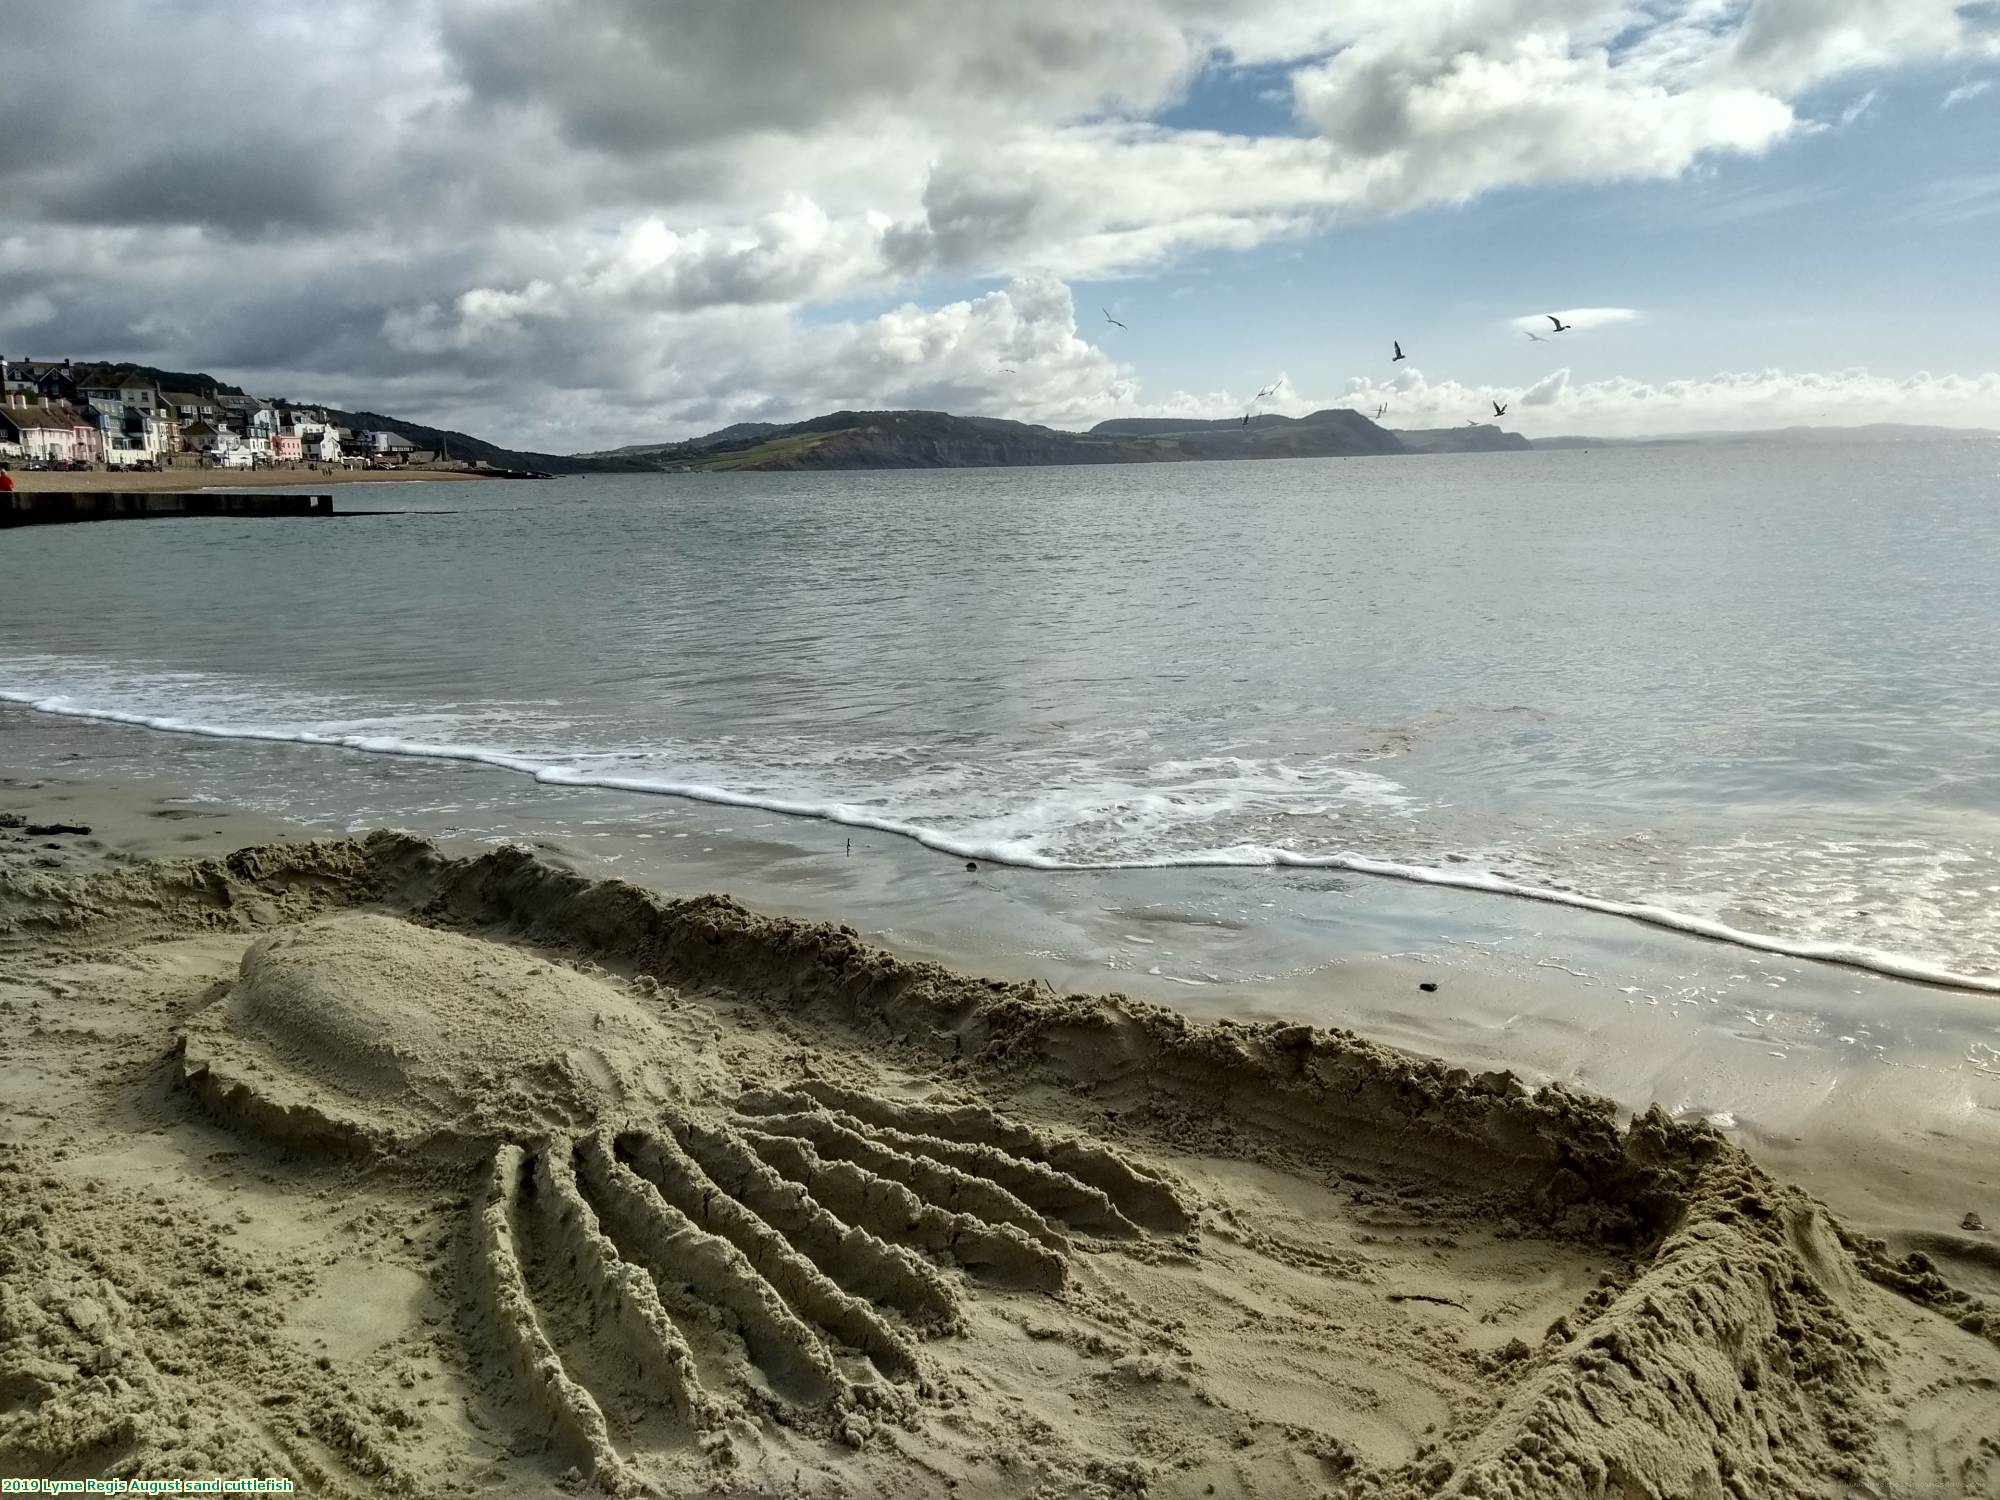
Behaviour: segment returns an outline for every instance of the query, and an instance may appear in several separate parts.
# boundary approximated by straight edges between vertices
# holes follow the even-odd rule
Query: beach
[[[285,1473],[311,1494],[541,1493],[564,1476],[610,1493],[1340,1495],[2000,1493],[1990,1402],[2000,1374],[2000,1270],[1987,1233],[1936,1229],[1925,1254],[1860,1231],[1704,1123],[1624,1113],[1584,1091],[1394,1050],[1342,1026],[1191,1017],[1140,1000],[957,970],[888,952],[845,929],[595,878],[582,848],[445,850],[402,834],[330,840],[163,787],[12,774],[1,787],[0,927],[7,1194],[0,1380],[31,1397],[0,1416],[0,1469],[50,1474]],[[1847,1120],[1861,1174],[1887,1124],[1862,1108]],[[1964,1142],[1938,1141],[1940,1170],[1965,1171]]]

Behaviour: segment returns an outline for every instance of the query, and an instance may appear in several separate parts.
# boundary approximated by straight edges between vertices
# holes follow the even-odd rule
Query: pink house
[[[296,463],[302,461],[303,453],[302,440],[296,431],[281,431],[273,432],[271,440],[273,459],[280,463]]]

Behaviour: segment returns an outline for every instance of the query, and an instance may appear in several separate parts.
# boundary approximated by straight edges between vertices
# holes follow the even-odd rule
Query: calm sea
[[[194,522],[34,529],[0,536],[0,697],[43,710],[187,733],[313,744],[275,800],[308,812],[324,793],[314,762],[367,752],[480,760],[555,785],[685,798],[902,835],[953,855],[1026,867],[1321,864],[1638,911],[1648,919],[2000,984],[2000,443],[1713,447],[1142,467],[865,474],[680,476],[342,490],[340,505],[412,512],[333,522]]]

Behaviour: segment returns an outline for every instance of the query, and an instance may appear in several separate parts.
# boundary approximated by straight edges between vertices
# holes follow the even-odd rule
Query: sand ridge
[[[1601,1100],[1412,1058],[1347,1034],[1300,1026],[1203,1024],[1117,996],[1058,996],[890,958],[841,928],[764,919],[718,897],[679,901],[567,872],[515,850],[450,861],[419,840],[385,833],[60,879],[20,872],[0,882],[0,1075],[8,1091],[0,1168],[34,1192],[7,1194],[0,1266],[0,1470],[127,1473],[162,1463],[309,1476],[316,1493],[539,1493],[563,1475],[637,1493],[1775,1495],[2000,1493],[1999,1356],[1992,1314],[1921,1261],[1891,1261],[1711,1132],[1651,1114],[1624,1126]],[[164,1257],[139,1233],[150,1212],[183,1227]],[[171,1449],[139,1431],[145,1411],[176,1412]],[[361,1332],[327,1315],[346,1299]]]

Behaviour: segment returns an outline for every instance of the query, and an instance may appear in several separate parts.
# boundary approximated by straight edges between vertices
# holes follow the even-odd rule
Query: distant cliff
[[[1535,445],[1521,434],[1505,431],[1493,424],[1470,424],[1460,427],[1439,429],[1399,430],[1395,433],[1407,451],[1414,453],[1491,452],[1528,450]]]
[[[1397,454],[1405,450],[1396,438],[1352,410],[1327,410],[1297,419],[1273,416],[1217,421],[1138,419],[1105,422],[1083,434],[1014,421],[925,411],[840,411],[782,427],[746,424],[675,445],[644,445],[618,450],[620,460],[688,470],[788,470],[1027,466]]]

